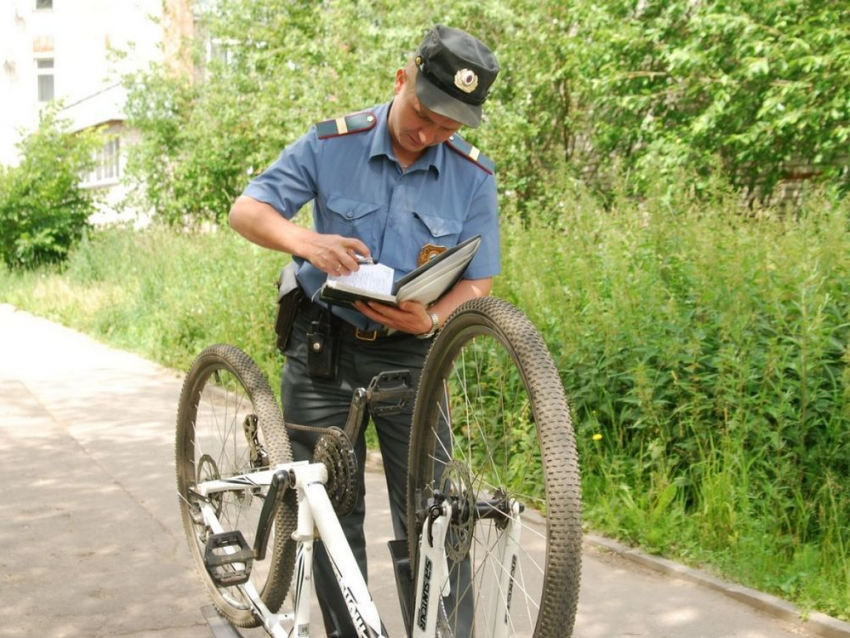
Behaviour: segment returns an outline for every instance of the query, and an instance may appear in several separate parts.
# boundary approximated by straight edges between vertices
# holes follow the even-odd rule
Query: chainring
[[[360,493],[360,478],[356,456],[348,436],[340,429],[336,427],[330,427],[325,429],[316,444],[313,453],[314,461],[323,463],[327,469],[328,479],[326,486],[326,490],[336,513],[340,517],[347,516],[353,511]]]

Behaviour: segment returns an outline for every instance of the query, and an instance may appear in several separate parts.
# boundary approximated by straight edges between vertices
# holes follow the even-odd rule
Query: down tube
[[[323,541],[354,626],[362,638],[386,638],[381,629],[381,622],[378,611],[352,552],[324,487],[321,483],[314,483],[304,487],[304,492],[314,516],[316,526]]]

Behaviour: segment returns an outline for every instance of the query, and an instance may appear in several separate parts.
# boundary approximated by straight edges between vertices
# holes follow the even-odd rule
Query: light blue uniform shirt
[[[270,205],[289,220],[309,201],[313,201],[314,229],[318,232],[358,238],[368,246],[375,261],[394,268],[396,280],[416,268],[420,251],[428,244],[449,248],[472,236],[481,235],[482,241],[476,256],[465,273],[465,279],[479,279],[494,276],[500,272],[500,255],[496,183],[493,175],[444,143],[427,149],[408,170],[403,172],[394,154],[387,124],[390,102],[370,111],[377,117],[376,125],[369,130],[323,139],[319,138],[315,127],[283,151],[277,161],[250,183],[243,194]],[[322,304],[318,293],[327,275],[302,259],[296,258],[300,285],[314,301]],[[361,329],[381,328],[353,308],[333,306],[333,312]]]

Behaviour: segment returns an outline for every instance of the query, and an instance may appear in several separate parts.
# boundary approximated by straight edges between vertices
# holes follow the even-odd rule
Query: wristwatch
[[[431,320],[431,327],[429,331],[425,333],[417,335],[415,336],[419,339],[428,339],[434,336],[438,330],[439,326],[439,317],[433,312],[429,312],[428,315]]]

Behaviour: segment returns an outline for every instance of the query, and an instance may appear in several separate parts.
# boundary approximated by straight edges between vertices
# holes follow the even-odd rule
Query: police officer
[[[461,30],[439,25],[430,30],[411,61],[395,73],[394,100],[363,112],[320,123],[286,149],[268,169],[249,184],[230,210],[230,226],[249,240],[264,247],[291,254],[297,266],[297,280],[307,300],[295,320],[287,346],[282,382],[282,400],[286,422],[319,427],[344,426],[354,388],[367,386],[374,375],[387,370],[410,369],[415,388],[431,339],[448,316],[464,301],[489,294],[492,279],[500,270],[496,185],[491,161],[457,134],[461,126],[478,127],[483,104],[499,70],[495,57],[483,43]],[[337,359],[329,369],[317,370],[309,360],[308,332],[329,311],[318,293],[327,276],[348,274],[359,269],[358,257],[368,257],[393,268],[398,279],[430,257],[475,235],[481,235],[481,244],[463,279],[429,308],[410,300],[398,306],[358,302],[355,307],[330,307],[329,337],[338,340]],[[396,538],[406,538],[405,502],[408,442],[411,415],[409,410],[397,416],[373,416],[383,459]],[[326,557],[317,546],[315,576],[328,637],[337,638],[356,636]],[[352,514],[341,521],[347,537],[365,576],[364,502],[362,493]],[[295,458],[310,458],[315,437],[303,433],[291,432]],[[308,230],[289,220],[311,200],[314,226]],[[366,460],[363,435],[354,443],[360,469]]]

